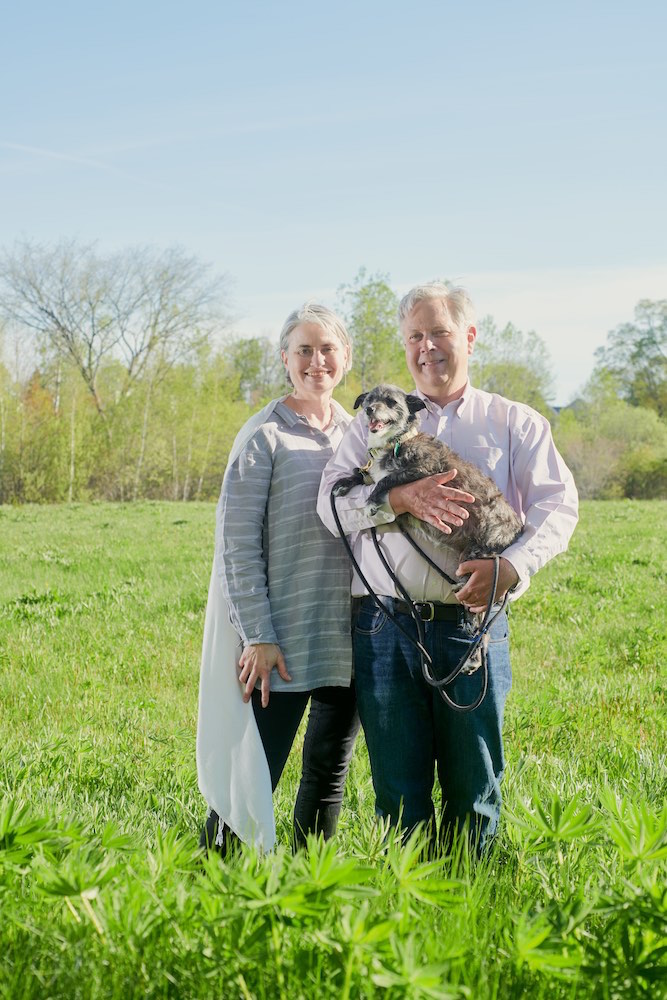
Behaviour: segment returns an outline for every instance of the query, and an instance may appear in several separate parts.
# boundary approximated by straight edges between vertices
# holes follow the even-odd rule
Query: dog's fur
[[[369,427],[369,464],[335,485],[334,495],[344,495],[354,486],[369,480],[377,485],[368,498],[368,514],[373,516],[392,488],[456,468],[458,476],[448,485],[472,494],[476,498],[474,504],[464,505],[469,514],[461,526],[451,525],[450,535],[408,513],[398,517],[412,532],[422,534],[433,542],[453,548],[461,555],[461,560],[487,558],[500,553],[515,541],[522,532],[522,522],[492,480],[475,465],[465,460],[436,438],[419,431],[419,422],[415,414],[426,406],[419,397],[408,395],[393,385],[382,384],[356,398],[355,409],[362,405]]]

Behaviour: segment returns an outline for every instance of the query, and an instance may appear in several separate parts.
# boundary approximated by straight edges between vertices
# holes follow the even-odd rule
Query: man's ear
[[[369,393],[365,392],[359,395],[355,401],[354,406],[355,410],[361,406]]]
[[[409,412],[413,414],[421,410],[426,408],[425,402],[420,398],[410,394],[406,396],[406,400]]]

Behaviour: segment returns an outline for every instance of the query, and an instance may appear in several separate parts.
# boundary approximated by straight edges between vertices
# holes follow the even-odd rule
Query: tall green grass
[[[404,847],[376,825],[366,752],[360,739],[351,770],[338,837],[293,857],[285,847],[262,859],[248,851],[226,864],[202,859],[195,846],[205,807],[197,791],[194,754],[199,652],[213,538],[212,505],[156,504],[0,508],[0,715],[3,751],[0,778],[0,995],[7,997],[433,997],[658,997],[665,992],[667,941],[664,670],[666,504],[627,502],[587,504],[570,550],[539,574],[512,614],[514,686],[506,717],[505,819],[496,848],[484,862],[474,865],[461,844],[451,857],[426,863],[417,840]],[[275,797],[279,840],[286,846],[299,767],[294,753]]]

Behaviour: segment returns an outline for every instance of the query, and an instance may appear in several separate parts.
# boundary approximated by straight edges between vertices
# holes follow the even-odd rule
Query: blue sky
[[[612,327],[629,319],[639,298],[667,298],[667,66],[664,55],[667,4],[655,2],[503,3],[297,3],[91,4],[64,2],[17,5],[3,13],[1,77],[4,98],[0,129],[0,245],[25,237],[45,242],[72,236],[111,249],[133,244],[180,245],[233,277],[232,302],[238,332],[276,335],[288,311],[309,296],[335,305],[337,287],[352,280],[360,266],[387,273],[399,293],[420,281],[444,276],[466,284],[481,313],[540,333],[550,349],[557,380],[556,403],[566,403],[591,371],[594,351]]]

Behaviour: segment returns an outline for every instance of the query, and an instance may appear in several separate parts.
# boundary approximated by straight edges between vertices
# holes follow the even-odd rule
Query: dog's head
[[[409,430],[416,421],[416,413],[425,407],[425,403],[418,397],[407,394],[395,386],[381,383],[369,392],[360,394],[354,405],[355,409],[362,407],[369,425],[368,446],[375,448],[382,448],[392,444]]]

